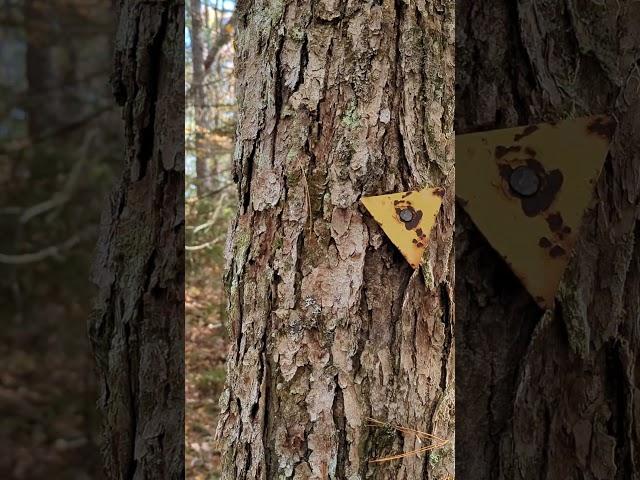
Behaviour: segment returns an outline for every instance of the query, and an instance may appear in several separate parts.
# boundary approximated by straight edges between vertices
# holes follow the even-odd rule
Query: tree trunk
[[[104,418],[103,450],[108,479],[184,479],[184,315],[184,116],[184,4],[178,1],[146,2],[127,0],[119,3],[119,20],[112,85],[118,102],[122,105],[125,124],[125,152],[124,173],[104,213],[93,279],[100,289],[89,327],[102,388],[99,406]]]
[[[192,58],[192,88],[194,111],[195,144],[194,147],[196,168],[197,186],[200,195],[206,193],[210,188],[210,174],[207,163],[207,159],[208,155],[205,143],[206,116],[205,99],[204,76],[204,54],[202,32],[202,8],[200,0],[190,0],[190,6],[191,24],[190,35]]]
[[[506,2],[458,2],[456,124],[458,133],[528,124],[590,114],[613,112],[619,123],[611,150],[595,190],[596,205],[586,214],[576,252],[569,265],[555,310],[543,314],[461,210],[456,227],[457,282],[456,286],[458,371],[457,376],[457,479],[637,479],[640,432],[640,372],[636,368],[640,346],[639,332],[640,248],[638,243],[640,119],[637,63],[640,58],[640,37],[636,34],[640,8],[637,3],[623,1],[610,5],[577,1],[559,2],[525,0]]]
[[[369,463],[370,459],[419,447],[415,436],[367,426],[367,417],[451,438],[453,434],[453,176],[453,3],[427,0],[359,2],[302,0],[288,3],[259,0],[237,5],[237,78],[239,117],[234,167],[239,193],[238,212],[227,247],[227,276],[231,346],[228,364],[228,384],[221,400],[219,435],[224,444],[223,479],[389,479],[446,478],[454,463],[451,444],[430,457],[422,455],[379,464]],[[403,191],[427,185],[444,186],[447,192],[421,269],[413,271],[359,203],[361,196]]]
[[[105,20],[110,18],[111,12],[110,1],[103,1],[88,5],[85,0],[23,0],[23,8],[26,43],[26,73],[28,88],[24,96],[23,107],[27,114],[28,133],[32,141],[39,141],[53,132],[64,131],[66,127],[89,117],[104,108],[96,97],[103,93],[100,77],[105,74],[103,56],[108,55],[105,51],[112,37],[112,23]],[[100,55],[88,54],[93,48],[99,51]]]
[[[54,129],[60,125],[65,113],[73,110],[69,108],[69,93],[62,88],[65,83],[64,72],[71,69],[71,65],[65,65],[69,60],[70,52],[61,45],[60,33],[56,30],[54,22],[50,19],[62,16],[57,10],[63,8],[59,1],[48,2],[41,0],[24,0],[25,33],[27,42],[26,63],[26,75],[28,83],[28,94],[26,106],[29,134],[32,139],[40,137],[44,132]]]

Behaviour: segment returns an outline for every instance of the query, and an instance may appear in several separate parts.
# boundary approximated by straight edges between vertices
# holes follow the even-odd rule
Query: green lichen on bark
[[[562,319],[565,326],[570,347],[574,354],[581,358],[585,358],[589,352],[590,332],[589,326],[587,320],[587,307],[581,295],[581,291],[577,284],[573,281],[573,276],[568,275],[565,281],[560,285],[557,296],[562,312]]]
[[[343,125],[349,129],[353,129],[357,128],[360,124],[360,118],[359,114],[357,110],[358,106],[356,100],[351,100],[348,104],[346,110],[343,115],[341,121]]]

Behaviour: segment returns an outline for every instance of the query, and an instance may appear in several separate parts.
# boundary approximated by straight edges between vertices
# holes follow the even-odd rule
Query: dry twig
[[[391,428],[406,434],[416,435],[415,436],[421,444],[425,440],[431,441],[432,443],[411,451],[370,460],[369,463],[382,463],[400,459],[415,455],[419,455],[422,453],[432,451],[446,446],[450,441],[429,433],[424,432],[411,428],[393,425],[371,418],[367,418],[368,426],[380,428]]]

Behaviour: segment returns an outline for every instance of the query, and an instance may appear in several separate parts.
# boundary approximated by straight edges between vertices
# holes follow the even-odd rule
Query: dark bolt
[[[400,215],[399,213],[400,219],[404,222],[409,222],[413,220],[414,216],[412,209],[404,208],[406,209],[401,210]]]
[[[529,166],[521,166],[514,169],[509,178],[509,183],[512,190],[519,195],[527,197],[534,195],[538,192],[540,185],[540,180],[537,174]]]

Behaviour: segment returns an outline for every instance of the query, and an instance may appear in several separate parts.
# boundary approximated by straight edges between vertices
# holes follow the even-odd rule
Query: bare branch
[[[217,244],[226,237],[224,236],[226,235],[221,235],[208,242],[199,245],[193,246],[185,246],[185,250],[188,251],[196,251],[208,248]]]
[[[216,223],[220,215],[224,202],[228,196],[224,192],[220,197],[217,204],[213,214],[210,219],[206,222],[200,225],[193,227],[193,233],[196,234],[201,231],[206,230],[212,226]]]
[[[20,215],[19,222],[24,225],[33,218],[37,216],[64,205],[70,199],[78,184],[79,179],[90,156],[89,149],[93,142],[97,137],[98,130],[94,129],[89,131],[85,137],[83,142],[79,149],[80,151],[78,155],[79,159],[74,165],[61,191],[55,193],[50,199],[22,210],[14,207],[10,209],[3,209],[0,213]]]
[[[219,35],[216,38],[204,61],[204,65],[203,80],[211,70],[211,68],[219,52],[231,39],[234,24],[236,16],[234,12],[222,28]],[[186,95],[190,99],[193,95],[194,85],[191,85]],[[201,86],[205,86],[203,81]]]
[[[89,147],[94,139],[97,137],[97,131],[92,129],[85,138],[81,150],[79,159],[73,167],[62,190],[56,193],[52,198],[47,201],[43,202],[28,209],[21,215],[20,222],[24,224],[34,217],[45,212],[64,205],[71,197],[76,188],[81,174],[89,158]]]
[[[196,197],[185,199],[188,204],[196,203],[201,200],[205,198],[213,196],[224,191],[235,184],[234,182],[229,182],[216,189],[205,193],[200,195]],[[220,173],[222,172],[217,172]]]
[[[230,41],[233,30],[233,25],[235,21],[235,13],[231,15],[231,16],[221,30],[220,34],[216,38],[214,43],[208,53],[205,59],[204,64],[205,76],[211,69],[211,67],[219,51]]]
[[[99,109],[96,111],[82,118],[56,129],[45,132],[41,135],[29,141],[27,140],[17,141],[4,148],[0,148],[0,153],[11,153],[24,150],[36,144],[54,137],[65,135],[83,127],[103,114],[107,112],[115,109],[115,106],[109,105]]]
[[[12,265],[23,265],[38,262],[52,257],[57,258],[61,258],[63,253],[71,249],[83,241],[95,235],[97,231],[96,227],[92,226],[81,232],[73,236],[61,244],[50,246],[36,252],[23,254],[0,254],[0,263]]]

